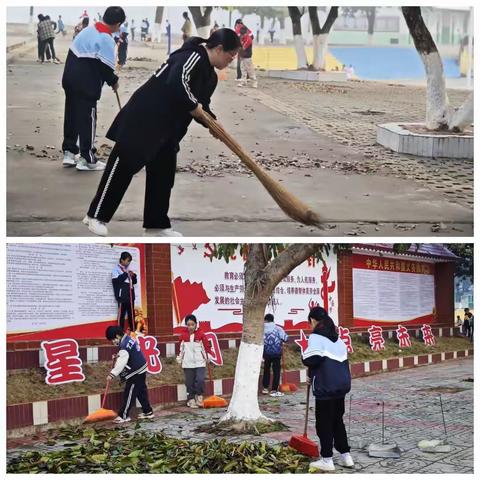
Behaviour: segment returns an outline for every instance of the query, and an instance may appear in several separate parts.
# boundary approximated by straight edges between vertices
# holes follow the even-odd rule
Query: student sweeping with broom
[[[131,421],[129,414],[131,407],[135,405],[137,398],[142,407],[142,412],[138,416],[139,419],[149,419],[155,417],[149,401],[146,380],[147,364],[146,359],[137,341],[128,335],[124,334],[123,329],[117,326],[109,326],[106,330],[106,337],[114,345],[119,347],[116,363],[107,378],[107,382],[116,378],[120,378],[126,381],[123,397],[122,405],[118,412],[118,416],[112,421],[115,423],[125,423]]]
[[[181,365],[184,371],[187,394],[187,406],[194,408],[203,407],[203,396],[205,384],[205,372],[207,363],[209,360],[209,355],[213,355],[210,344],[203,332],[198,331],[197,326],[197,320],[195,316],[191,314],[185,317],[186,330],[180,335],[180,352],[177,358],[177,362]]]
[[[207,40],[193,36],[178,50],[172,53],[167,60],[148,81],[135,92],[116,117],[106,136],[116,142],[110,156],[96,194],[83,221],[93,233],[104,236],[108,235],[107,225],[116,211],[134,175],[144,167],[146,168],[146,182],[143,226],[146,235],[165,236],[182,236],[173,230],[168,215],[171,189],[173,188],[179,144],[193,119],[202,119],[202,109],[213,115],[209,107],[211,97],[217,85],[216,69],[222,70],[232,62],[240,48],[240,40],[233,30],[224,28],[215,31]]]
[[[316,429],[321,448],[319,460],[311,463],[309,467],[323,471],[335,471],[333,460],[333,446],[340,454],[339,465],[346,467],[353,467],[354,463],[350,453],[346,431],[343,419],[345,408],[345,396],[351,389],[351,378],[347,356],[347,349],[344,343],[338,336],[334,322],[323,308],[315,307],[310,310],[308,320],[312,330],[308,340],[308,347],[302,354],[302,361],[308,368],[308,375],[315,400]]]

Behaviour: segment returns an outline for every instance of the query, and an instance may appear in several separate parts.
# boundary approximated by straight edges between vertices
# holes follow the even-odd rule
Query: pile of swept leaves
[[[220,421],[218,422],[214,422],[201,425],[195,429],[195,432],[202,433],[210,433],[215,434],[218,436],[229,436],[251,434],[249,435],[260,436],[265,433],[281,431],[290,431],[289,427],[283,423],[278,421],[272,422],[254,422],[256,423],[246,422]]]
[[[56,444],[60,449],[48,451],[28,451],[9,461],[7,468],[7,473],[226,473],[308,473],[308,458],[287,447],[278,445],[270,446],[263,442],[253,443],[249,442],[233,443],[227,439],[196,442],[171,438],[161,433],[147,433],[143,431],[124,431],[120,429],[102,430],[95,428],[86,428],[75,427],[63,430],[56,440],[63,439],[67,442],[48,441],[46,445]]]

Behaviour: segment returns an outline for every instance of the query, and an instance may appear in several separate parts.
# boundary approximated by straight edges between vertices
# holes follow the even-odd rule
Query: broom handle
[[[104,395],[101,406],[101,408],[105,408],[104,407],[108,393],[111,381],[110,377],[109,379],[108,377]],[[114,355],[112,359],[112,367],[113,369],[117,355]]]
[[[308,420],[309,408],[310,390],[311,386],[309,383],[307,386],[306,411],[305,418],[304,432],[304,435],[302,436],[306,437],[307,435]]]
[[[266,173],[235,140],[231,135],[227,133],[221,125],[207,112],[202,110],[201,113],[202,119],[209,129],[213,131],[224,144],[238,156],[241,160],[257,177],[262,178],[269,177]]]
[[[122,108],[121,103],[118,91],[115,91],[117,101],[119,109],[120,111]]]
[[[109,389],[111,380],[109,378],[107,381],[106,388],[104,394],[103,400],[101,406],[102,410],[103,409],[105,404]]]

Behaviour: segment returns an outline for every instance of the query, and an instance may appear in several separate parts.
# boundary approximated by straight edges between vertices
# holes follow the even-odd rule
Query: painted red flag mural
[[[339,330],[339,335],[340,339],[344,342],[347,348],[347,352],[349,353],[353,353],[354,351],[350,335],[350,332],[348,328],[339,326],[338,328]]]
[[[383,337],[383,331],[381,327],[379,326],[373,325],[368,329],[369,335],[369,340],[371,347],[372,351],[379,351],[385,349],[384,345],[385,341]]]
[[[161,372],[163,367],[160,358],[160,352],[157,346],[157,341],[155,337],[151,336],[142,336],[140,335],[136,337],[142,352],[143,352],[146,358],[147,362],[147,369],[148,373],[153,374],[157,374]]]
[[[80,360],[78,343],[72,339],[62,339],[51,341],[44,341],[40,344],[45,356],[44,368],[48,371],[45,380],[48,385],[56,385],[74,382],[82,382],[86,379],[82,369],[82,360]]]
[[[209,303],[210,299],[207,295],[203,286],[202,282],[190,282],[189,280],[183,281],[181,277],[176,277],[172,285],[172,292],[173,304],[177,321],[177,326],[181,324],[186,315],[190,314],[198,309],[201,305]]]

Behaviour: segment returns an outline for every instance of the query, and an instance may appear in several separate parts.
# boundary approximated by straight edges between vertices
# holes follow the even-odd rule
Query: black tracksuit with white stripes
[[[168,59],[147,82],[138,89],[118,114],[108,132],[107,137],[116,142],[111,154],[96,194],[89,208],[88,216],[107,223],[115,213],[134,174],[146,167],[146,183],[143,228],[171,228],[168,213],[171,189],[173,189],[176,166],[176,156],[179,150],[179,143],[185,135],[193,117],[189,114],[200,103],[204,109],[213,115],[209,107],[211,97],[217,85],[217,76],[204,46],[187,41],[180,49],[172,53]]]
[[[108,28],[99,22],[97,26],[85,29],[77,36],[69,50],[65,64],[62,80],[62,86],[65,92],[64,135],[62,150],[81,155],[89,163],[96,163],[96,150],[94,145],[95,141],[97,116],[97,102],[100,98],[104,83],[112,86],[119,80],[114,72],[113,65],[107,57],[110,50],[113,56],[114,43],[110,33],[107,33]],[[101,47],[98,46],[98,41],[102,43]],[[78,139],[80,148],[76,145]]]

